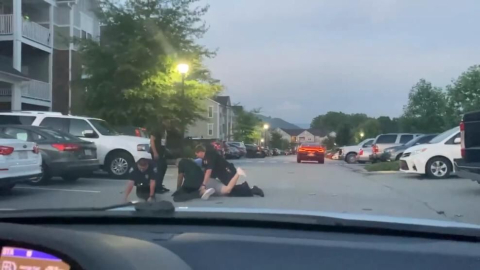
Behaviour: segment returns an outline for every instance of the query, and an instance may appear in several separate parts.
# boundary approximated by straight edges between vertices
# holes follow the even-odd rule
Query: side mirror
[[[457,137],[458,138],[455,138],[453,143],[456,144],[460,144],[461,142],[461,138]]]
[[[97,138],[97,134],[92,130],[86,130],[82,132],[82,133],[85,138]]]

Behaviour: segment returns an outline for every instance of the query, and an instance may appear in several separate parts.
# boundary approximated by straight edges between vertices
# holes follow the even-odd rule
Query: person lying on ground
[[[127,202],[129,195],[133,189],[134,185],[136,188],[136,194],[139,199],[150,202],[155,200],[155,187],[156,183],[155,179],[156,175],[156,169],[152,163],[149,160],[142,158],[131,168],[129,172],[127,185],[124,194],[125,194],[124,201]]]
[[[226,159],[214,150],[207,150],[204,146],[200,145],[195,148],[195,153],[197,157],[202,159],[202,165],[205,169],[203,183],[199,190],[214,188],[215,190],[215,195],[238,197],[251,197],[256,195],[264,197],[264,192],[256,186],[251,189],[247,182],[237,185],[237,182],[240,176],[246,177],[245,172],[240,168],[236,168],[233,164],[226,161]],[[218,180],[214,179],[218,177]]]
[[[176,165],[178,168],[177,186],[177,190],[172,194],[174,202],[181,202],[197,198],[201,198],[208,201],[209,197],[216,191],[212,188],[201,190],[200,189],[203,182],[203,177],[204,175],[202,169],[191,159],[184,158],[176,160]]]

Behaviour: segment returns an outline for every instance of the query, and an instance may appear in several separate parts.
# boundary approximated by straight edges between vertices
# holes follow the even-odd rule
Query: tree
[[[102,44],[86,39],[79,42],[85,73],[90,75],[81,82],[86,89],[86,108],[91,115],[98,116],[118,125],[131,124],[145,126],[150,129],[171,130],[178,131],[202,117],[203,112],[201,100],[216,95],[222,88],[218,81],[212,78],[209,71],[203,66],[202,61],[205,57],[211,57],[215,54],[195,42],[208,30],[201,18],[208,11],[208,6],[192,8],[193,4],[199,0],[126,0],[125,5],[115,5],[116,1],[101,0],[97,12],[102,24]],[[185,81],[185,98],[181,94],[181,76],[176,70],[176,65],[185,58],[191,67]]]
[[[283,139],[281,134],[275,131],[274,131],[270,133],[270,146],[273,148],[277,148],[282,149],[283,147]],[[287,142],[288,144],[288,141]]]
[[[247,143],[253,143],[257,141],[261,138],[262,132],[261,121],[256,115],[258,112],[258,110],[246,111],[241,107],[237,105],[235,112],[235,124],[233,132],[234,139],[237,141],[241,141]]]
[[[383,133],[392,133],[399,132],[399,127],[398,118],[395,118],[391,119],[390,117],[386,116],[381,116],[377,118],[377,120],[380,126],[380,132]]]
[[[377,119],[371,118],[362,123],[358,126],[354,135],[355,141],[357,143],[363,140],[363,139],[376,137],[378,134],[382,133],[379,121]],[[360,135],[363,134],[363,136]]]
[[[327,149],[333,149],[335,145],[335,137],[326,136],[328,137],[324,139],[322,143],[326,148]]]
[[[342,112],[335,112],[329,111],[331,112],[328,112],[324,115],[320,115],[314,118],[311,123],[311,127],[312,129],[316,129],[334,131],[338,131],[340,127],[344,124],[350,123],[349,115],[346,114]]]
[[[337,133],[336,140],[338,146],[342,146],[349,145],[352,141],[353,137],[351,131],[351,127],[347,124],[343,124],[339,129]]]
[[[440,88],[434,87],[430,83],[423,79],[422,79],[410,90],[408,103],[404,108],[404,113],[401,119],[402,126],[404,131],[415,132],[423,132],[427,133],[440,132],[446,128],[445,117],[445,112],[447,107],[445,94]]]
[[[461,118],[464,113],[480,109],[480,65],[475,65],[470,67],[467,71],[461,74],[456,80],[452,81],[452,85],[448,86],[447,87],[448,104],[447,113],[447,118],[446,120],[449,126],[458,125]]]

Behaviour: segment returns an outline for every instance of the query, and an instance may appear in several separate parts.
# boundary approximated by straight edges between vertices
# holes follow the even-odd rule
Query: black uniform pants
[[[155,161],[157,169],[156,185],[156,189],[158,189],[162,188],[164,179],[167,169],[167,162],[165,158],[159,158]]]

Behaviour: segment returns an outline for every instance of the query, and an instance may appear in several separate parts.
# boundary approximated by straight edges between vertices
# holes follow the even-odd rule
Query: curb
[[[364,171],[363,173],[368,174],[398,174],[402,172],[398,171],[374,171],[370,172],[365,170]]]

